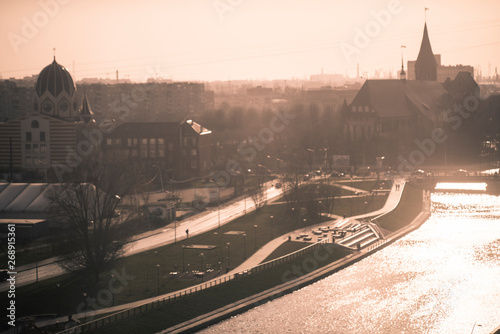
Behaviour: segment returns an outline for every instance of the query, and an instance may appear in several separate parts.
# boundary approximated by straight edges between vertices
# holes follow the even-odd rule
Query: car
[[[454,171],[452,174],[452,176],[467,176],[468,174],[468,172],[467,171],[463,169],[459,169],[458,171]]]
[[[280,189],[282,186],[282,184],[280,183],[276,183],[275,186],[276,189]]]
[[[322,235],[323,233],[323,231],[319,230],[314,230],[311,232],[315,235]]]

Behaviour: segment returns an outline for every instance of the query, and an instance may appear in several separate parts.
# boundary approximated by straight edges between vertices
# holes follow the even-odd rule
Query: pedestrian
[[[189,229],[185,229],[187,230],[185,231],[188,239],[189,237]]]

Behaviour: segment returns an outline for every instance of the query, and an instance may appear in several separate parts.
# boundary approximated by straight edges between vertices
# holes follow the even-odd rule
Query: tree
[[[68,226],[64,246],[66,251],[60,263],[62,267],[70,271],[76,271],[83,270],[93,275],[98,282],[100,273],[107,269],[112,262],[121,255],[124,242],[123,226],[135,215],[135,211],[121,204],[121,199],[133,188],[133,183],[129,169],[130,164],[126,163],[121,159],[113,159],[111,164],[105,164],[98,153],[94,153],[82,161],[64,183],[53,185],[48,192],[52,216],[57,220],[61,220]]]

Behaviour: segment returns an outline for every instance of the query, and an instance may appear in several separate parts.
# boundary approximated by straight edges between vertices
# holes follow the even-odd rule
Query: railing
[[[87,322],[72,328],[57,332],[57,334],[70,334],[91,332],[122,320],[130,319],[129,318],[165,305],[178,300],[184,297],[203,290],[226,283],[232,280],[252,274],[261,272],[282,264],[315,250],[329,241],[327,240],[322,240],[294,252],[237,273],[228,275],[188,288],[172,293],[167,296],[152,301],[146,302],[138,306],[129,308],[101,318]]]

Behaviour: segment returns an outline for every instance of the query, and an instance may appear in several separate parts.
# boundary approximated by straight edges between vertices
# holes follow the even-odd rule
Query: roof
[[[179,123],[175,122],[126,122],[121,124],[109,134],[109,137],[127,137],[136,136],[142,138],[150,138],[155,137],[159,138],[167,136],[177,135],[179,128]]]
[[[75,93],[75,85],[71,76],[67,69],[56,62],[55,57],[52,63],[44,68],[40,73],[35,86],[36,93],[40,98],[47,90],[52,96],[56,97],[64,91],[71,96]]]
[[[44,194],[45,194],[50,185],[43,183],[0,183],[0,212],[5,213],[5,212],[16,213],[43,213],[47,210],[49,203]]]
[[[185,120],[187,121],[183,122],[183,126],[187,126],[191,128],[195,133],[201,135],[210,134],[211,132],[211,130],[209,130],[204,127],[200,124],[195,122],[192,120]]]
[[[94,114],[91,109],[88,100],[86,93],[84,93],[84,95],[81,109],[80,110],[80,115],[85,116],[90,116]]]
[[[380,118],[403,117],[408,117],[419,111],[427,115],[432,112],[436,112],[448,106],[449,100],[448,94],[442,84],[436,81],[430,81],[398,80],[388,79],[386,80],[366,80],[364,84],[354,99],[350,106],[352,111],[352,106],[366,106],[375,111]]]
[[[421,45],[417,59],[415,64],[416,80],[436,80],[437,72],[437,65],[432,49],[429,38],[426,23],[424,26],[424,31]]]

